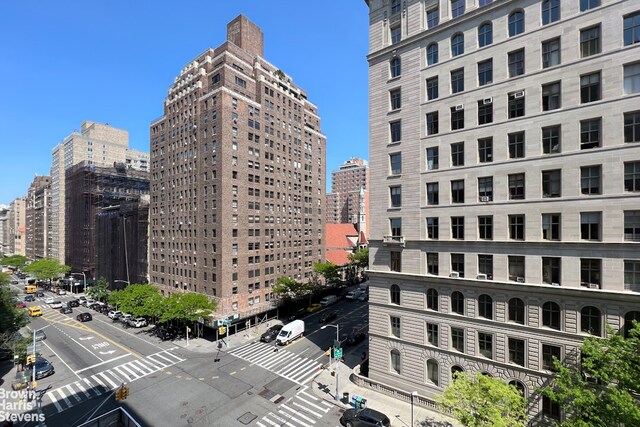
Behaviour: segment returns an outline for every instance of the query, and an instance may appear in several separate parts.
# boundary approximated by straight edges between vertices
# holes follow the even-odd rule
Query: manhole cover
[[[248,412],[244,414],[237,419],[240,422],[245,425],[247,425],[257,418],[257,416],[249,412]]]

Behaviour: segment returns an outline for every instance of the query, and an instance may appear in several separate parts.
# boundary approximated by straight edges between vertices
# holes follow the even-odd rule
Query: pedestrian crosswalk
[[[320,373],[322,366],[321,362],[300,356],[295,353],[282,349],[278,349],[272,344],[268,344],[261,342],[254,342],[229,352],[234,356],[253,363],[278,375],[301,385],[307,382]]]
[[[129,383],[163,369],[176,364],[185,360],[171,352],[177,347],[147,356],[143,359],[137,359],[111,368],[75,382],[50,391],[45,394],[59,413],[85,400],[93,398],[118,387],[124,383]]]
[[[298,393],[281,404],[275,412],[270,412],[264,416],[261,420],[255,424],[259,427],[279,427],[283,426],[294,427],[314,427],[317,421],[323,419],[326,415],[333,407],[331,404],[313,395],[307,386],[303,386]]]

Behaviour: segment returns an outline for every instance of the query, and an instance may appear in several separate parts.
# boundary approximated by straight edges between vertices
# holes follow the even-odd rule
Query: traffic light
[[[27,365],[31,365],[31,364],[35,363],[35,358],[36,358],[35,354],[31,354],[26,356],[26,363]]]
[[[220,326],[218,329],[219,336],[220,335],[225,335],[227,331],[227,330],[226,326]]]
[[[122,387],[121,388],[121,399],[123,400],[127,399],[127,398],[129,394],[129,388],[125,386],[124,386]]]
[[[119,387],[115,392],[115,398],[118,402],[119,401],[123,399],[123,387]]]

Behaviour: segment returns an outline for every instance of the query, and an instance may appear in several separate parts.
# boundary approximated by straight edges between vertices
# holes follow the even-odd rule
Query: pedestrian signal
[[[27,355],[26,360],[26,364],[29,365],[33,364],[35,361],[35,354],[29,354],[31,355]]]
[[[218,332],[221,336],[222,335],[226,334],[227,330],[226,326],[221,326],[218,328]]]

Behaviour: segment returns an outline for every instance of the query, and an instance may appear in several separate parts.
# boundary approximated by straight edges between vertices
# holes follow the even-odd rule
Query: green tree
[[[454,381],[449,384],[438,401],[444,410],[451,411],[453,417],[465,426],[470,427],[523,427],[527,425],[526,408],[526,401],[517,389],[501,380],[478,373],[473,376],[465,372],[456,373]]]
[[[350,262],[350,266],[356,269],[356,271],[361,272],[369,268],[369,248],[363,248],[348,256]]]
[[[95,285],[91,286],[92,287],[87,288],[86,294],[90,297],[95,299],[99,301],[106,301],[110,293],[109,286],[107,280],[103,277],[102,277],[96,281]]]
[[[166,304],[166,308],[161,315],[159,320],[162,322],[175,321],[185,324],[196,322],[200,317],[209,317],[216,307],[215,301],[209,301],[205,294],[190,293],[174,293],[165,299]]]
[[[159,317],[165,308],[164,299],[160,294],[157,288],[150,284],[132,284],[121,290],[114,291],[109,294],[108,299],[110,304],[116,306],[118,310],[131,314],[135,317],[143,316],[155,318]]]
[[[559,425],[566,427],[640,426],[640,323],[634,322],[633,328],[626,333],[618,334],[608,327],[607,338],[587,337],[580,348],[580,363],[566,361],[562,363],[556,359],[553,363],[557,373],[551,384],[537,391],[564,408],[564,416]]]
[[[287,299],[296,299],[302,297],[304,294],[304,286],[300,283],[293,279],[289,277],[279,277],[276,281],[272,289],[274,293],[282,298]]]
[[[14,256],[9,256],[2,258],[2,265],[15,267],[19,269],[23,269],[23,268],[26,264],[28,260],[25,256],[19,255],[12,255]]]
[[[313,264],[314,272],[318,274],[324,278],[325,284],[330,285],[330,284],[339,285],[341,284],[342,280],[340,275],[338,266],[330,262],[324,262]]]
[[[10,289],[8,276],[0,273],[0,347],[11,348],[12,346],[11,340],[17,331],[28,323],[28,319],[24,310],[16,308],[16,293]]]
[[[38,280],[50,280],[60,278],[69,272],[72,269],[68,266],[61,264],[58,260],[50,258],[44,258],[36,261],[25,267],[24,271],[34,275]]]

